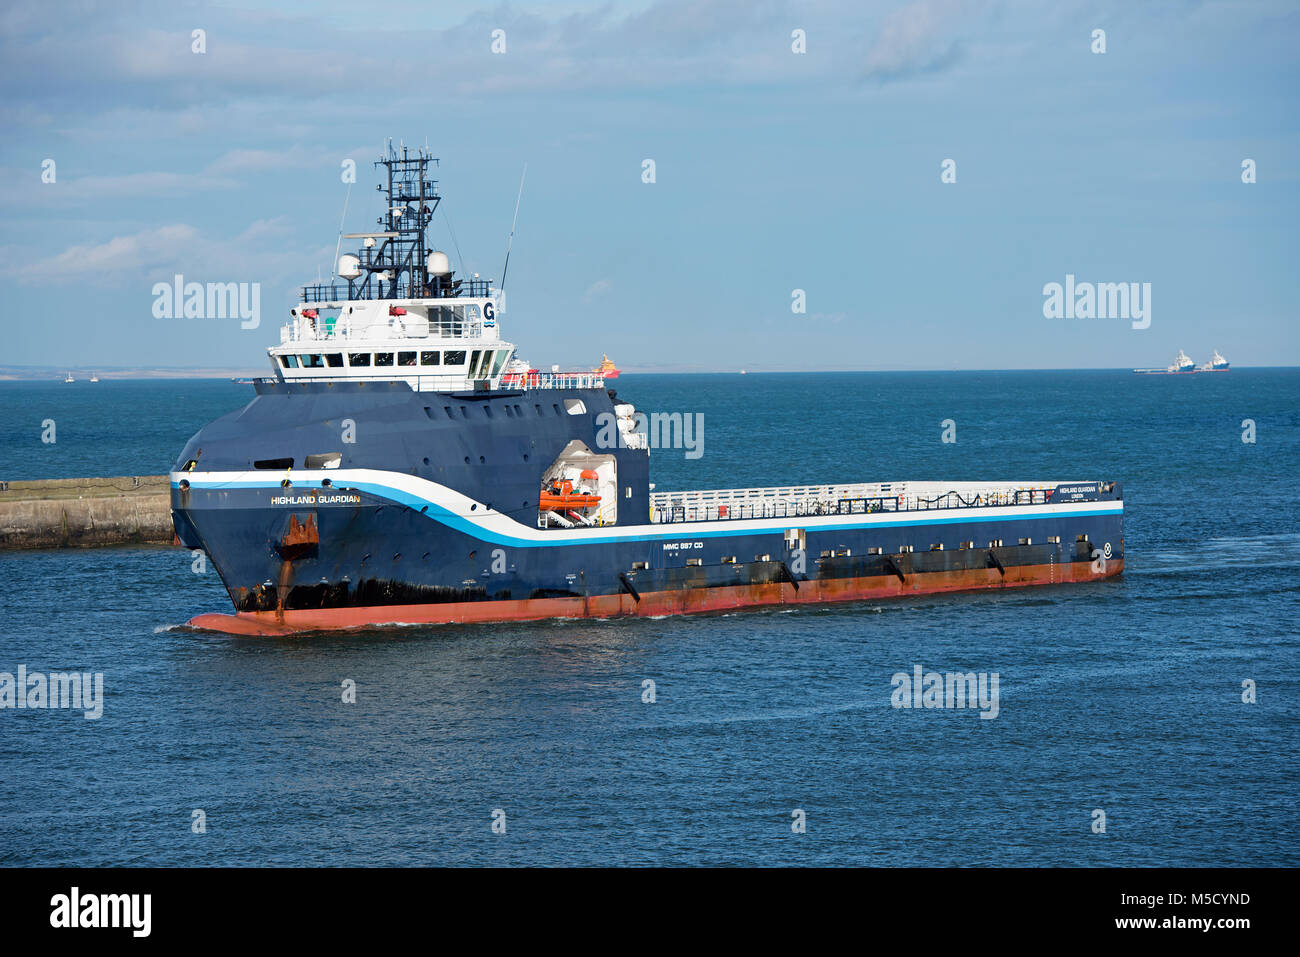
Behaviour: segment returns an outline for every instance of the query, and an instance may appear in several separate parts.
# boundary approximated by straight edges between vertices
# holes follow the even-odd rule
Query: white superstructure
[[[292,319],[281,328],[280,345],[267,349],[277,376],[288,381],[355,380],[405,380],[417,391],[456,391],[498,387],[516,347],[500,338],[498,322],[504,298],[496,292],[482,297],[358,300],[300,302],[290,313]]]

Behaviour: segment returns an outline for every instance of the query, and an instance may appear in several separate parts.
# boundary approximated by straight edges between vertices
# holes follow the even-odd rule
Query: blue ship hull
[[[172,472],[172,514],[182,545],[207,552],[222,579],[237,614],[201,616],[195,625],[239,632],[272,633],[395,622],[426,622],[678,613],[786,602],[802,603],[1106,578],[1123,569],[1122,490],[1117,483],[1064,487],[1021,502],[900,510],[893,500],[840,501],[813,513],[768,518],[743,516],[651,521],[647,450],[600,444],[601,416],[614,414],[614,394],[603,389],[548,389],[467,393],[416,393],[403,383],[262,383],[250,405],[211,424],[191,438]],[[574,440],[612,455],[617,465],[618,520],[598,527],[538,528],[540,476]],[[581,400],[581,413],[570,414],[565,400]]]

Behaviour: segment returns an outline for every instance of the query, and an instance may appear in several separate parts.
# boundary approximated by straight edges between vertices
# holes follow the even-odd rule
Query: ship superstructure
[[[264,634],[375,624],[670,614],[778,603],[807,603],[1108,578],[1123,570],[1122,489],[1114,481],[904,482],[651,492],[645,418],[596,372],[541,372],[514,356],[515,347],[500,336],[505,297],[486,279],[456,277],[445,254],[427,246],[426,231],[439,199],[428,153],[390,150],[379,162],[386,207],[374,233],[350,234],[362,247],[338,259],[335,282],[307,285],[270,355],[274,376],[253,382],[256,395],[247,406],[208,425],[190,440],[171,472],[173,518],[182,545],[206,551],[221,577],[236,612],[196,617],[195,627]]]

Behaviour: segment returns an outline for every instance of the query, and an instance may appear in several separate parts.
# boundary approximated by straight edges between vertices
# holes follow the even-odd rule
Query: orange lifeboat
[[[556,481],[541,491],[539,505],[540,510],[565,512],[571,510],[581,511],[599,505],[600,501],[599,495],[574,490],[571,480]],[[582,477],[587,478],[587,472],[592,470],[585,470]],[[596,473],[592,472],[590,477],[594,478]]]

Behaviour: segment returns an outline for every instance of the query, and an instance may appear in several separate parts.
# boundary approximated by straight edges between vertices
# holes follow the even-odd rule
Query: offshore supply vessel
[[[1228,371],[1230,367],[1230,362],[1215,349],[1211,360],[1199,366],[1180,349],[1173,363],[1164,369],[1151,368],[1147,369],[1133,369],[1134,373],[1141,374],[1187,374]]]
[[[607,387],[602,372],[543,372],[529,367],[500,335],[504,296],[488,279],[456,277],[445,254],[426,246],[426,231],[440,198],[427,151],[390,148],[381,159],[387,208],[374,233],[351,234],[361,249],[338,259],[335,280],[305,286],[269,356],[275,374],[252,382],[256,394],[246,406],[205,426],[189,441],[170,472],[172,514],[179,543],[205,552],[222,579],[235,613],[198,615],[191,626],[233,633],[278,634],[363,625],[656,615],[1092,580],[1118,575],[1124,567],[1122,488],[1115,481],[900,482],[652,492],[645,416]]]

